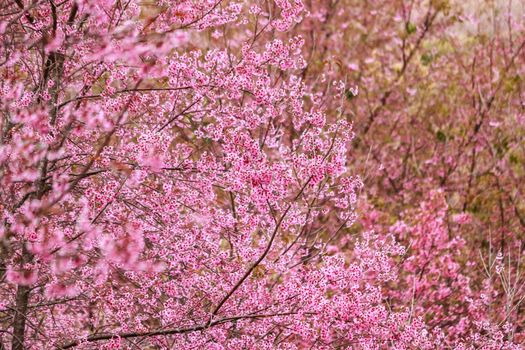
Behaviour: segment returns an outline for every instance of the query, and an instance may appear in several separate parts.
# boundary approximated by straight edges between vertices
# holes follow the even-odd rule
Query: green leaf
[[[352,99],[357,96],[349,89],[348,88],[345,92],[345,95],[348,101],[352,100]]]
[[[417,28],[415,24],[411,22],[407,22],[406,25],[406,31],[409,35],[415,33],[417,30]]]
[[[424,66],[429,66],[433,59],[433,56],[429,53],[423,53],[425,54],[421,55],[421,61]]]
[[[438,132],[437,130],[436,136],[439,142],[445,142],[447,140],[447,136],[446,135],[443,131],[439,130]]]

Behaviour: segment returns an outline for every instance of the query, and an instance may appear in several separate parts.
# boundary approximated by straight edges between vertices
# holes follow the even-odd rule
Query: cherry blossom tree
[[[396,278],[389,256],[402,254],[404,249],[391,239],[367,235],[358,241],[352,257],[338,252],[333,243],[356,221],[354,208],[362,182],[348,167],[347,152],[354,133],[345,113],[345,81],[308,83],[300,77],[308,65],[302,55],[303,38],[289,33],[308,14],[302,1],[270,1],[250,4],[221,0],[160,2],[48,1],[4,3],[2,17],[2,88],[1,181],[2,347],[25,348],[223,348],[330,348],[344,346],[374,347],[395,343],[431,348],[431,335],[421,337],[422,322],[403,312],[390,312],[382,301],[381,283]],[[326,98],[336,100],[337,110],[326,110]],[[320,83],[326,92],[316,91]]]
[[[0,349],[476,349],[518,349],[523,332],[520,227],[524,225],[521,205],[523,130],[513,126],[523,122],[522,84],[525,31],[511,4],[500,14],[486,2],[473,14],[448,1],[180,0],[167,1],[41,0],[0,0],[0,184]],[[459,23],[497,21],[504,16],[504,27],[486,33],[484,25],[466,34],[457,30]]]

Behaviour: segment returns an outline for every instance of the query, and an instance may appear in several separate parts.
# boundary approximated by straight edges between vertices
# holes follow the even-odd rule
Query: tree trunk
[[[24,343],[26,316],[28,304],[30,288],[27,286],[19,285],[17,289],[16,300],[15,314],[13,327],[12,350],[25,350]]]

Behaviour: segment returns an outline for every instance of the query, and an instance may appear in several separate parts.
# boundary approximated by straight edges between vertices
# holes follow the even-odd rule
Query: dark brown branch
[[[296,314],[295,312],[289,312],[285,313],[268,314],[256,315],[249,315],[228,317],[208,323],[186,328],[182,328],[168,329],[145,332],[133,332],[116,334],[114,333],[110,333],[90,336],[82,342],[94,342],[113,339],[114,338],[121,338],[125,339],[141,337],[148,337],[172,335],[189,333],[198,331],[202,331],[210,327],[219,325],[244,319],[258,319],[274,317],[288,316]],[[81,340],[76,340],[60,346],[57,346],[56,349],[69,349],[77,346],[81,344]]]
[[[27,12],[26,12],[25,16],[30,23],[33,24],[35,21],[33,17]],[[21,0],[15,0],[15,2],[20,9],[25,10],[26,10]]]
[[[167,122],[158,130],[159,132],[166,128],[166,127],[174,121],[179,117],[184,114],[202,99],[202,97],[201,97],[188,106],[179,113],[173,117]]]
[[[73,25],[74,21],[78,11],[78,5],[76,1],[75,1],[71,9],[70,13],[68,17],[67,24],[69,25]]]
[[[217,314],[221,308],[226,302],[244,282],[251,274],[254,270],[265,258],[268,254],[272,246],[278,231],[284,219],[291,208],[296,199],[300,197],[311,180],[312,176],[307,180],[299,192],[287,207],[284,212],[279,219],[268,243],[264,251],[260,256],[251,266],[245,273],[242,277],[235,285],[226,295],[219,303],[214,310],[210,318],[210,324],[212,324],[213,317],[217,315]]]
[[[115,92],[115,94],[131,93],[136,92],[152,92],[169,91],[173,91],[186,90],[194,87],[188,86],[183,87],[173,88],[143,88],[125,89]],[[79,101],[86,99],[98,99],[103,97],[100,93],[95,95],[89,95],[79,96],[63,102],[59,106],[58,104],[58,109],[60,109],[66,105],[72,102]]]

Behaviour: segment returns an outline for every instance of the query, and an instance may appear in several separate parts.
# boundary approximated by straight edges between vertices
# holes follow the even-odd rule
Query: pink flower
[[[6,275],[7,281],[14,284],[28,286],[32,285],[36,283],[38,278],[38,272],[33,269],[25,269],[15,270],[11,267],[8,267]]]

